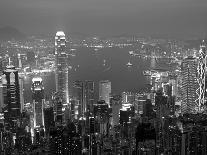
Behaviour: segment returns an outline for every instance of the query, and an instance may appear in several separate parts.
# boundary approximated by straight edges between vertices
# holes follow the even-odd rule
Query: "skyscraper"
[[[57,104],[61,104],[56,106],[58,107],[62,107],[65,105],[66,107],[69,102],[69,95],[68,78],[68,68],[67,61],[66,44],[66,38],[64,32],[60,31],[59,30],[56,34],[55,39],[55,47],[56,65],[56,72],[55,76],[56,84],[56,91],[61,100],[61,102],[57,102]],[[62,112],[61,111],[57,111],[56,113],[61,113],[56,115],[62,115]]]
[[[34,77],[32,80],[32,93],[33,105],[34,121],[34,128],[38,128],[39,127],[44,126],[44,101],[45,103],[44,96],[44,89],[43,85],[42,78],[38,77]]]
[[[110,101],[111,89],[111,82],[108,80],[103,80],[105,81],[100,81],[99,84],[99,100],[104,100],[109,106]]]
[[[22,77],[19,77],[19,82],[20,96],[20,104],[21,108],[20,111],[22,112],[24,109],[24,81]]]
[[[199,104],[198,109],[199,107],[198,111],[200,111],[200,112],[204,110],[205,98],[205,93],[206,87],[205,89],[206,68],[206,46],[204,45],[204,41],[203,41],[201,46],[200,47],[199,53],[198,70],[198,77],[199,87],[198,91],[199,97]]]
[[[79,110],[80,117],[84,116],[84,115],[86,111],[85,97],[83,96],[85,96],[84,93],[84,85],[83,81],[75,81],[73,84],[73,94],[75,98],[75,100],[77,103],[79,107],[80,111]]]
[[[85,90],[86,104],[86,109],[91,111],[90,112],[94,111],[93,110],[94,100],[94,82],[92,81],[87,80],[89,81],[85,81]]]
[[[9,129],[15,132],[16,127],[17,127],[20,116],[20,99],[19,82],[18,71],[16,70],[14,66],[7,66],[6,70],[3,71],[2,80],[3,86],[5,86],[7,88],[5,93],[4,94],[4,105],[5,107],[3,109],[5,121],[5,126]]]
[[[198,88],[199,87],[197,79],[197,62],[196,58],[190,56],[186,58],[185,58],[182,63],[182,95],[181,112],[182,114],[187,113],[197,113],[198,109],[199,109],[198,96],[197,92],[196,91]]]
[[[91,113],[93,111],[94,99],[94,82],[92,81],[75,81],[73,85],[73,90],[74,96],[80,107],[80,114],[83,116],[87,110],[90,110]]]

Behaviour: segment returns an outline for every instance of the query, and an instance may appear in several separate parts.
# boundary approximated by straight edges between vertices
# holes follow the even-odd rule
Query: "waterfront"
[[[103,80],[110,80],[112,83],[112,94],[118,94],[124,91],[128,91],[137,92],[145,88],[148,83],[147,78],[143,75],[143,71],[151,68],[152,67],[156,67],[158,61],[155,61],[150,58],[147,59],[142,57],[131,56],[128,52],[133,49],[127,48],[106,48],[100,49],[96,51],[92,48],[80,48],[75,51],[75,56],[71,57],[69,63],[72,67],[69,72],[69,79],[70,89],[72,86],[72,82],[76,80],[91,80],[95,81],[95,85],[96,93],[95,95],[97,100],[98,94],[98,81]],[[45,90],[45,97],[52,95],[50,94],[55,91],[55,75],[56,74],[52,73],[43,77],[42,76]],[[24,84],[25,86],[25,93],[24,91],[25,98],[25,102],[31,102],[31,84],[32,76],[25,78]],[[125,65],[129,62],[133,65],[131,66]]]

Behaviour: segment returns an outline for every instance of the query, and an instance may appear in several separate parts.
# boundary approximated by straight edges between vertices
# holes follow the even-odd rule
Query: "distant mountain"
[[[13,39],[18,40],[24,40],[26,37],[26,35],[21,32],[17,29],[13,27],[7,26],[5,27],[1,27],[0,30],[0,39],[1,41],[5,41]]]

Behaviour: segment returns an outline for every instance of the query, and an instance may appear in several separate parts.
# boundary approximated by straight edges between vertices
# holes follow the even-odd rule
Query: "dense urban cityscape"
[[[136,36],[104,39],[97,37],[90,37],[82,39],[71,38],[62,31],[58,31],[53,38],[36,38],[34,36],[23,42],[15,40],[6,41],[1,43],[1,81],[0,85],[1,107],[1,154],[88,154],[92,155],[105,154],[124,154],[128,155],[147,154],[170,154],[168,155],[178,154],[182,155],[189,154],[206,154],[207,150],[206,109],[206,45],[204,41],[200,41],[200,47],[186,48],[186,43],[183,41],[147,38],[140,38]],[[81,78],[76,79],[70,74],[77,74],[78,70],[81,70],[81,64],[72,64],[73,60],[81,50],[85,51],[87,48],[91,54],[96,56],[103,70],[103,74],[107,74],[114,66],[110,60],[100,55],[109,49],[113,51],[118,51],[123,50],[126,55],[126,62],[121,62],[126,70],[125,74],[129,74],[137,69],[133,60],[142,61],[149,63],[145,70],[139,68],[144,79],[144,86],[136,91],[131,91],[127,88],[119,87],[120,91],[113,91],[113,82],[106,78],[95,80]],[[45,81],[53,75],[52,81],[45,86]],[[136,86],[133,80],[133,86]]]
[[[0,7],[0,151],[0,155],[207,155],[207,28],[207,0],[84,0],[0,0]]]

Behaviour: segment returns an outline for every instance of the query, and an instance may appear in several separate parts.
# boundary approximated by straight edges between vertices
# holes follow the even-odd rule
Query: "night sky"
[[[0,0],[0,27],[5,26],[12,26],[18,28],[19,30],[28,34],[38,34],[42,33],[45,34],[54,32],[61,29],[70,33],[77,33],[104,35],[135,34],[169,34],[187,36],[197,35],[202,36],[207,32],[207,0]]]

